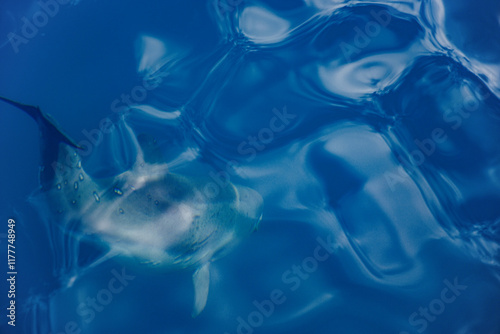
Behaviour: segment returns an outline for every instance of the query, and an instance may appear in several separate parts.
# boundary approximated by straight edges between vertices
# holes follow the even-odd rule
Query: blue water
[[[204,166],[197,173],[251,187],[263,195],[264,210],[259,229],[223,258],[213,262],[207,306],[197,318],[190,317],[193,303],[192,270],[166,272],[153,266],[131,266],[115,258],[80,273],[71,287],[61,287],[59,275],[64,264],[79,262],[83,269],[100,251],[95,242],[83,245],[79,256],[54,234],[66,232],[51,223],[55,220],[27,200],[38,186],[39,136],[35,122],[6,104],[0,104],[0,260],[0,333],[368,333],[413,333],[500,334],[500,2],[492,0],[352,1],[333,0],[101,1],[86,0],[67,2],[2,0],[0,7],[0,95],[43,108],[77,142],[100,138],[83,158],[83,165],[93,177],[106,177],[131,168],[136,155],[120,126],[129,125],[135,135],[154,143],[154,154],[172,164]],[[16,219],[16,327],[7,324],[7,219]],[[103,132],[108,121],[115,122],[115,131]]]

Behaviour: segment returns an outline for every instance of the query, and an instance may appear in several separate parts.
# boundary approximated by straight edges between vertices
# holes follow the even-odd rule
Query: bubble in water
[[[74,185],[74,189],[77,190],[78,190],[78,182],[75,182]]]
[[[82,166],[81,161],[80,159],[77,163],[77,168],[79,168],[79,170]]]
[[[72,204],[75,205],[76,204],[76,200],[72,200]]]
[[[100,198],[96,191],[94,191],[93,194],[94,197],[96,202],[100,202]]]
[[[123,193],[122,190],[118,188],[114,188],[114,192],[118,195],[120,196],[124,194]]]
[[[79,180],[82,181],[84,180],[84,177],[82,173],[80,173],[79,176]]]
[[[56,186],[58,190],[61,190],[62,188],[62,186],[59,182]]]
[[[119,212],[120,214],[124,214],[124,210],[121,208],[119,208]]]

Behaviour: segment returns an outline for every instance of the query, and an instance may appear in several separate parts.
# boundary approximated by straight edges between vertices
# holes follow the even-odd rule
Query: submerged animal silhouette
[[[137,147],[137,158],[132,168],[114,177],[100,180],[91,178],[82,167],[79,152],[80,147],[57,127],[50,117],[38,108],[0,97],[4,101],[24,111],[36,121],[41,131],[41,164],[39,173],[40,183],[39,195],[43,197],[51,216],[56,217],[67,233],[73,233],[76,228],[79,233],[96,236],[110,248],[110,252],[176,269],[194,268],[193,280],[195,291],[193,316],[197,315],[205,308],[209,287],[209,263],[224,254],[241,239],[255,230],[262,216],[262,198],[257,192],[249,188],[229,183],[213,192],[206,192],[206,180],[185,177],[168,172],[167,164],[148,164],[134,135],[134,143]]]

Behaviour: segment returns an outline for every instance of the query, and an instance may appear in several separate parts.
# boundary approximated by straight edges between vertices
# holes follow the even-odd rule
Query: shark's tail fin
[[[59,142],[63,142],[75,148],[80,148],[77,144],[55,125],[53,121],[50,116],[42,112],[39,107],[32,106],[20,103],[0,96],[0,100],[12,105],[24,111],[25,112],[36,121],[41,131],[43,136],[47,139],[56,140]]]
[[[57,170],[55,166],[61,166],[60,161],[67,161],[67,159],[61,159],[65,156],[68,156],[72,151],[74,156],[77,152],[72,148],[81,149],[78,145],[56,126],[55,123],[50,116],[42,112],[39,107],[32,106],[23,104],[0,96],[0,100],[12,105],[24,111],[36,121],[39,127],[41,134],[41,140],[40,144],[41,156],[40,181],[42,189],[48,189],[53,185]],[[60,143],[66,144],[68,148],[61,148]]]

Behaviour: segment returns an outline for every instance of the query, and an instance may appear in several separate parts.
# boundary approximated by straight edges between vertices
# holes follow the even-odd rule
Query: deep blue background
[[[500,74],[500,5],[495,1],[407,1],[408,6],[395,6],[392,1],[366,1],[355,4],[344,1],[232,1],[222,15],[211,1],[85,1],[65,5],[16,53],[6,36],[10,32],[21,33],[24,17],[31,18],[40,8],[36,1],[1,0],[0,13],[0,95],[26,103],[40,105],[77,141],[85,139],[82,130],[96,129],[103,118],[118,119],[111,102],[143,83],[144,72],[139,71],[141,37],[149,36],[165,44],[167,62],[161,86],[150,92],[144,102],[162,110],[182,110],[182,134],[192,140],[172,142],[172,131],[154,132],[167,155],[189,146],[200,147],[200,159],[215,170],[224,170],[227,161],[236,160],[241,169],[231,174],[232,181],[253,187],[264,196],[265,210],[260,229],[233,252],[213,265],[208,307],[195,320],[190,317],[193,295],[190,271],[164,273],[150,268],[128,267],[136,278],[88,325],[75,311],[81,301],[106,287],[114,269],[120,270],[124,264],[111,261],[83,275],[70,290],[55,291],[52,298],[43,297],[54,291],[52,252],[65,252],[56,245],[52,248],[41,214],[26,201],[37,185],[39,133],[32,119],[4,104],[0,105],[0,258],[5,258],[7,218],[17,220],[18,320],[15,332],[5,321],[6,283],[0,276],[0,333],[61,333],[69,321],[75,321],[83,333],[237,333],[238,317],[246,318],[257,309],[252,302],[267,299],[275,288],[284,291],[286,300],[254,333],[419,333],[408,317],[441,296],[446,281],[456,279],[468,287],[433,320],[427,322],[426,333],[500,333],[499,235],[500,227]],[[282,275],[314,253],[318,237],[326,240],[330,235],[338,248],[293,292]],[[237,148],[268,125],[276,110],[285,109],[296,117],[253,158]],[[389,12],[392,20],[364,46],[356,45],[357,28],[365,29],[374,19],[372,12]],[[434,129],[442,129],[448,138],[419,164],[410,158],[420,142],[432,137]],[[97,162],[83,161],[97,173],[109,164],[103,146],[96,149]],[[345,42],[359,49],[347,60],[340,45]],[[470,116],[464,117],[457,113],[470,105]]]

